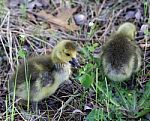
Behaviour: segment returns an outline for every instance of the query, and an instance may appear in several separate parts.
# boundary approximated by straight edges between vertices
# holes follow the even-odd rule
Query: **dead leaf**
[[[62,18],[58,18],[52,15],[47,13],[43,10],[39,12],[38,11],[37,15],[46,20],[48,23],[57,25],[58,26],[59,26],[71,31],[77,30],[80,28],[77,26],[73,23],[67,24],[69,23],[60,19]]]
[[[68,21],[69,19],[77,9],[77,7],[75,8],[61,8],[58,13],[57,16],[57,18],[59,18],[64,21]]]
[[[150,46],[150,44],[140,44],[140,47],[143,48],[149,48]]]
[[[33,22],[36,23],[37,23],[35,16],[31,14],[27,14],[28,19]]]

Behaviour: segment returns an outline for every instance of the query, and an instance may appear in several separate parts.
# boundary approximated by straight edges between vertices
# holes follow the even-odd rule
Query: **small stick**
[[[52,121],[56,118],[58,117],[57,115],[60,111],[62,115],[62,113],[64,108],[73,100],[75,96],[72,96],[60,107],[54,116],[52,120]],[[75,94],[79,91],[77,90],[73,93]],[[60,119],[60,116],[59,117]]]

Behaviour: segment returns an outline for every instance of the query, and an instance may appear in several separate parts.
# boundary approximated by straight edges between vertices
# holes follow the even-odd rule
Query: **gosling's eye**
[[[65,54],[68,56],[70,56],[70,54],[68,53]]]

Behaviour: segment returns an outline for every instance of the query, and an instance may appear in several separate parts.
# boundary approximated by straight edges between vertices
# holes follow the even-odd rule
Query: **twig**
[[[64,104],[60,107],[54,116],[52,120],[56,119],[58,116],[57,115],[60,111],[62,113],[64,108],[73,100],[75,96],[71,96]],[[79,91],[77,89],[74,93],[74,95]],[[60,116],[59,117],[60,119]]]
[[[74,98],[75,96],[71,96],[64,104],[61,108],[58,109],[59,112],[60,110],[65,108]],[[74,93],[74,95],[79,91],[77,89]]]
[[[101,12],[103,7],[104,7],[104,5],[106,1],[107,0],[103,0],[103,1],[98,12],[98,14],[99,16]]]
[[[89,41],[91,39],[87,38],[79,38],[72,36],[62,36],[63,39],[67,39],[75,41]]]
[[[1,24],[0,27],[1,28],[4,24],[8,16],[9,14],[10,16],[10,11],[8,11],[4,18],[4,19]]]
[[[114,15],[113,15],[108,25],[108,26],[105,30],[105,31],[99,39],[98,38],[99,44],[101,39],[102,41],[102,39],[106,34],[110,28],[112,24],[114,17]]]

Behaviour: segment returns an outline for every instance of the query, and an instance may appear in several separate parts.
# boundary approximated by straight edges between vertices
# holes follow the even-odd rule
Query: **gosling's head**
[[[122,34],[127,36],[132,40],[136,39],[135,38],[136,33],[136,29],[135,25],[129,22],[125,22],[127,23],[123,23],[122,26],[121,24],[117,31],[117,33],[122,33]]]
[[[76,59],[77,51],[77,46],[76,42],[69,40],[64,40],[60,42],[55,46],[54,50],[53,48],[53,52],[52,54],[54,62],[59,63],[66,63],[70,62],[73,66],[77,66],[78,63]]]

